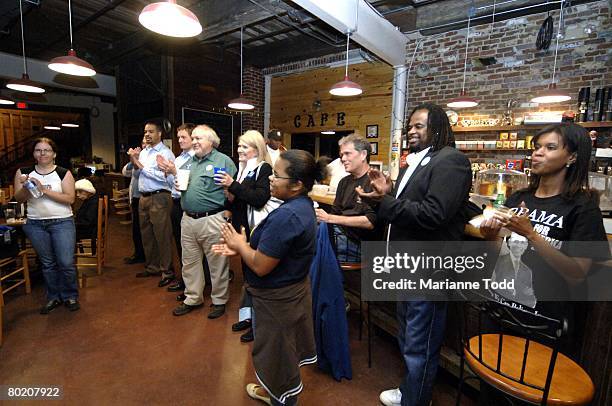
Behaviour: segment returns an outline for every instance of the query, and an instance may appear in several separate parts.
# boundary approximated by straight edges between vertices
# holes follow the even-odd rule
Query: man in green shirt
[[[229,157],[216,150],[221,142],[215,131],[206,125],[198,125],[192,133],[193,158],[185,163],[181,168],[190,170],[188,188],[181,193],[181,205],[184,212],[181,222],[182,260],[183,267],[182,272],[185,285],[185,301],[172,311],[175,316],[181,316],[203,305],[203,293],[205,282],[202,261],[205,254],[210,268],[212,309],[207,317],[212,319],[223,316],[229,295],[229,262],[227,257],[213,254],[212,245],[218,242],[222,226],[225,222],[223,215],[226,197],[222,186],[214,183],[214,171],[222,170],[234,177],[237,171],[236,166]]]

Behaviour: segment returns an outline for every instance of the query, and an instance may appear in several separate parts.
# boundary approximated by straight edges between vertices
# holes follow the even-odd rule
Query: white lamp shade
[[[45,125],[43,128],[47,130],[49,130],[58,131],[62,129],[58,126],[52,125]]]
[[[232,109],[239,110],[250,110],[254,109],[255,106],[253,105],[251,101],[246,98],[241,94],[240,97],[230,100],[228,104],[228,107]]]
[[[167,36],[185,38],[196,36],[202,32],[202,27],[196,15],[186,8],[175,3],[175,0],[153,3],[146,6],[139,15],[139,22],[146,28],[154,32]]]
[[[452,108],[468,108],[478,106],[478,101],[474,98],[467,96],[465,90],[462,90],[459,96],[453,99],[447,103],[447,107]]]
[[[73,128],[78,128],[79,126],[79,124],[74,123],[70,122],[68,123],[62,123],[61,125],[62,127]]]

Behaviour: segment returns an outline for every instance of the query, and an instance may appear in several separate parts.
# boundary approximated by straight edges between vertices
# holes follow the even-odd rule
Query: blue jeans
[[[335,225],[332,225],[333,235],[335,241],[336,255],[338,261],[342,262],[357,263],[361,263],[361,242],[350,238],[345,233],[342,227]]]
[[[74,261],[75,247],[75,227],[73,217],[68,218],[41,220],[28,219],[23,229],[36,252],[41,263],[47,290],[47,301],[58,300],[78,299],[77,275]]]
[[[406,366],[406,374],[400,386],[402,394],[401,406],[428,406],[431,399],[433,386],[437,371],[440,349],[443,341],[446,321],[447,302],[440,302],[413,301],[409,302],[397,302],[397,317],[399,324],[399,332],[398,339],[400,347]]]

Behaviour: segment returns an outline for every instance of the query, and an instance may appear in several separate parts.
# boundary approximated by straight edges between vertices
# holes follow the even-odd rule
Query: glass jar
[[[506,198],[516,191],[527,187],[528,183],[528,178],[524,173],[516,170],[490,169],[485,171],[479,171],[477,174],[474,186],[474,193],[481,196],[491,199],[496,199],[499,194],[503,194]]]

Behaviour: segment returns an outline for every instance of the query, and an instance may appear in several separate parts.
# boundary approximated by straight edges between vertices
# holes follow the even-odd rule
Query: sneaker
[[[379,398],[381,403],[386,406],[400,406],[401,404],[402,394],[399,388],[395,388],[381,392]]]
[[[56,299],[57,300],[51,300],[47,302],[45,306],[43,306],[40,310],[40,314],[44,315],[48,314],[53,310],[62,304],[62,302],[61,301]]]
[[[264,388],[257,384],[251,383],[246,385],[246,389],[248,396],[254,399],[259,400],[268,405],[271,405],[271,400],[267,393]]]
[[[216,305],[212,304],[211,307],[212,309],[208,315],[209,320],[210,319],[215,319],[221,317],[225,312],[225,306],[224,304],[220,305]]]
[[[66,307],[71,311],[76,311],[80,309],[80,305],[77,299],[68,299],[65,303]]]

